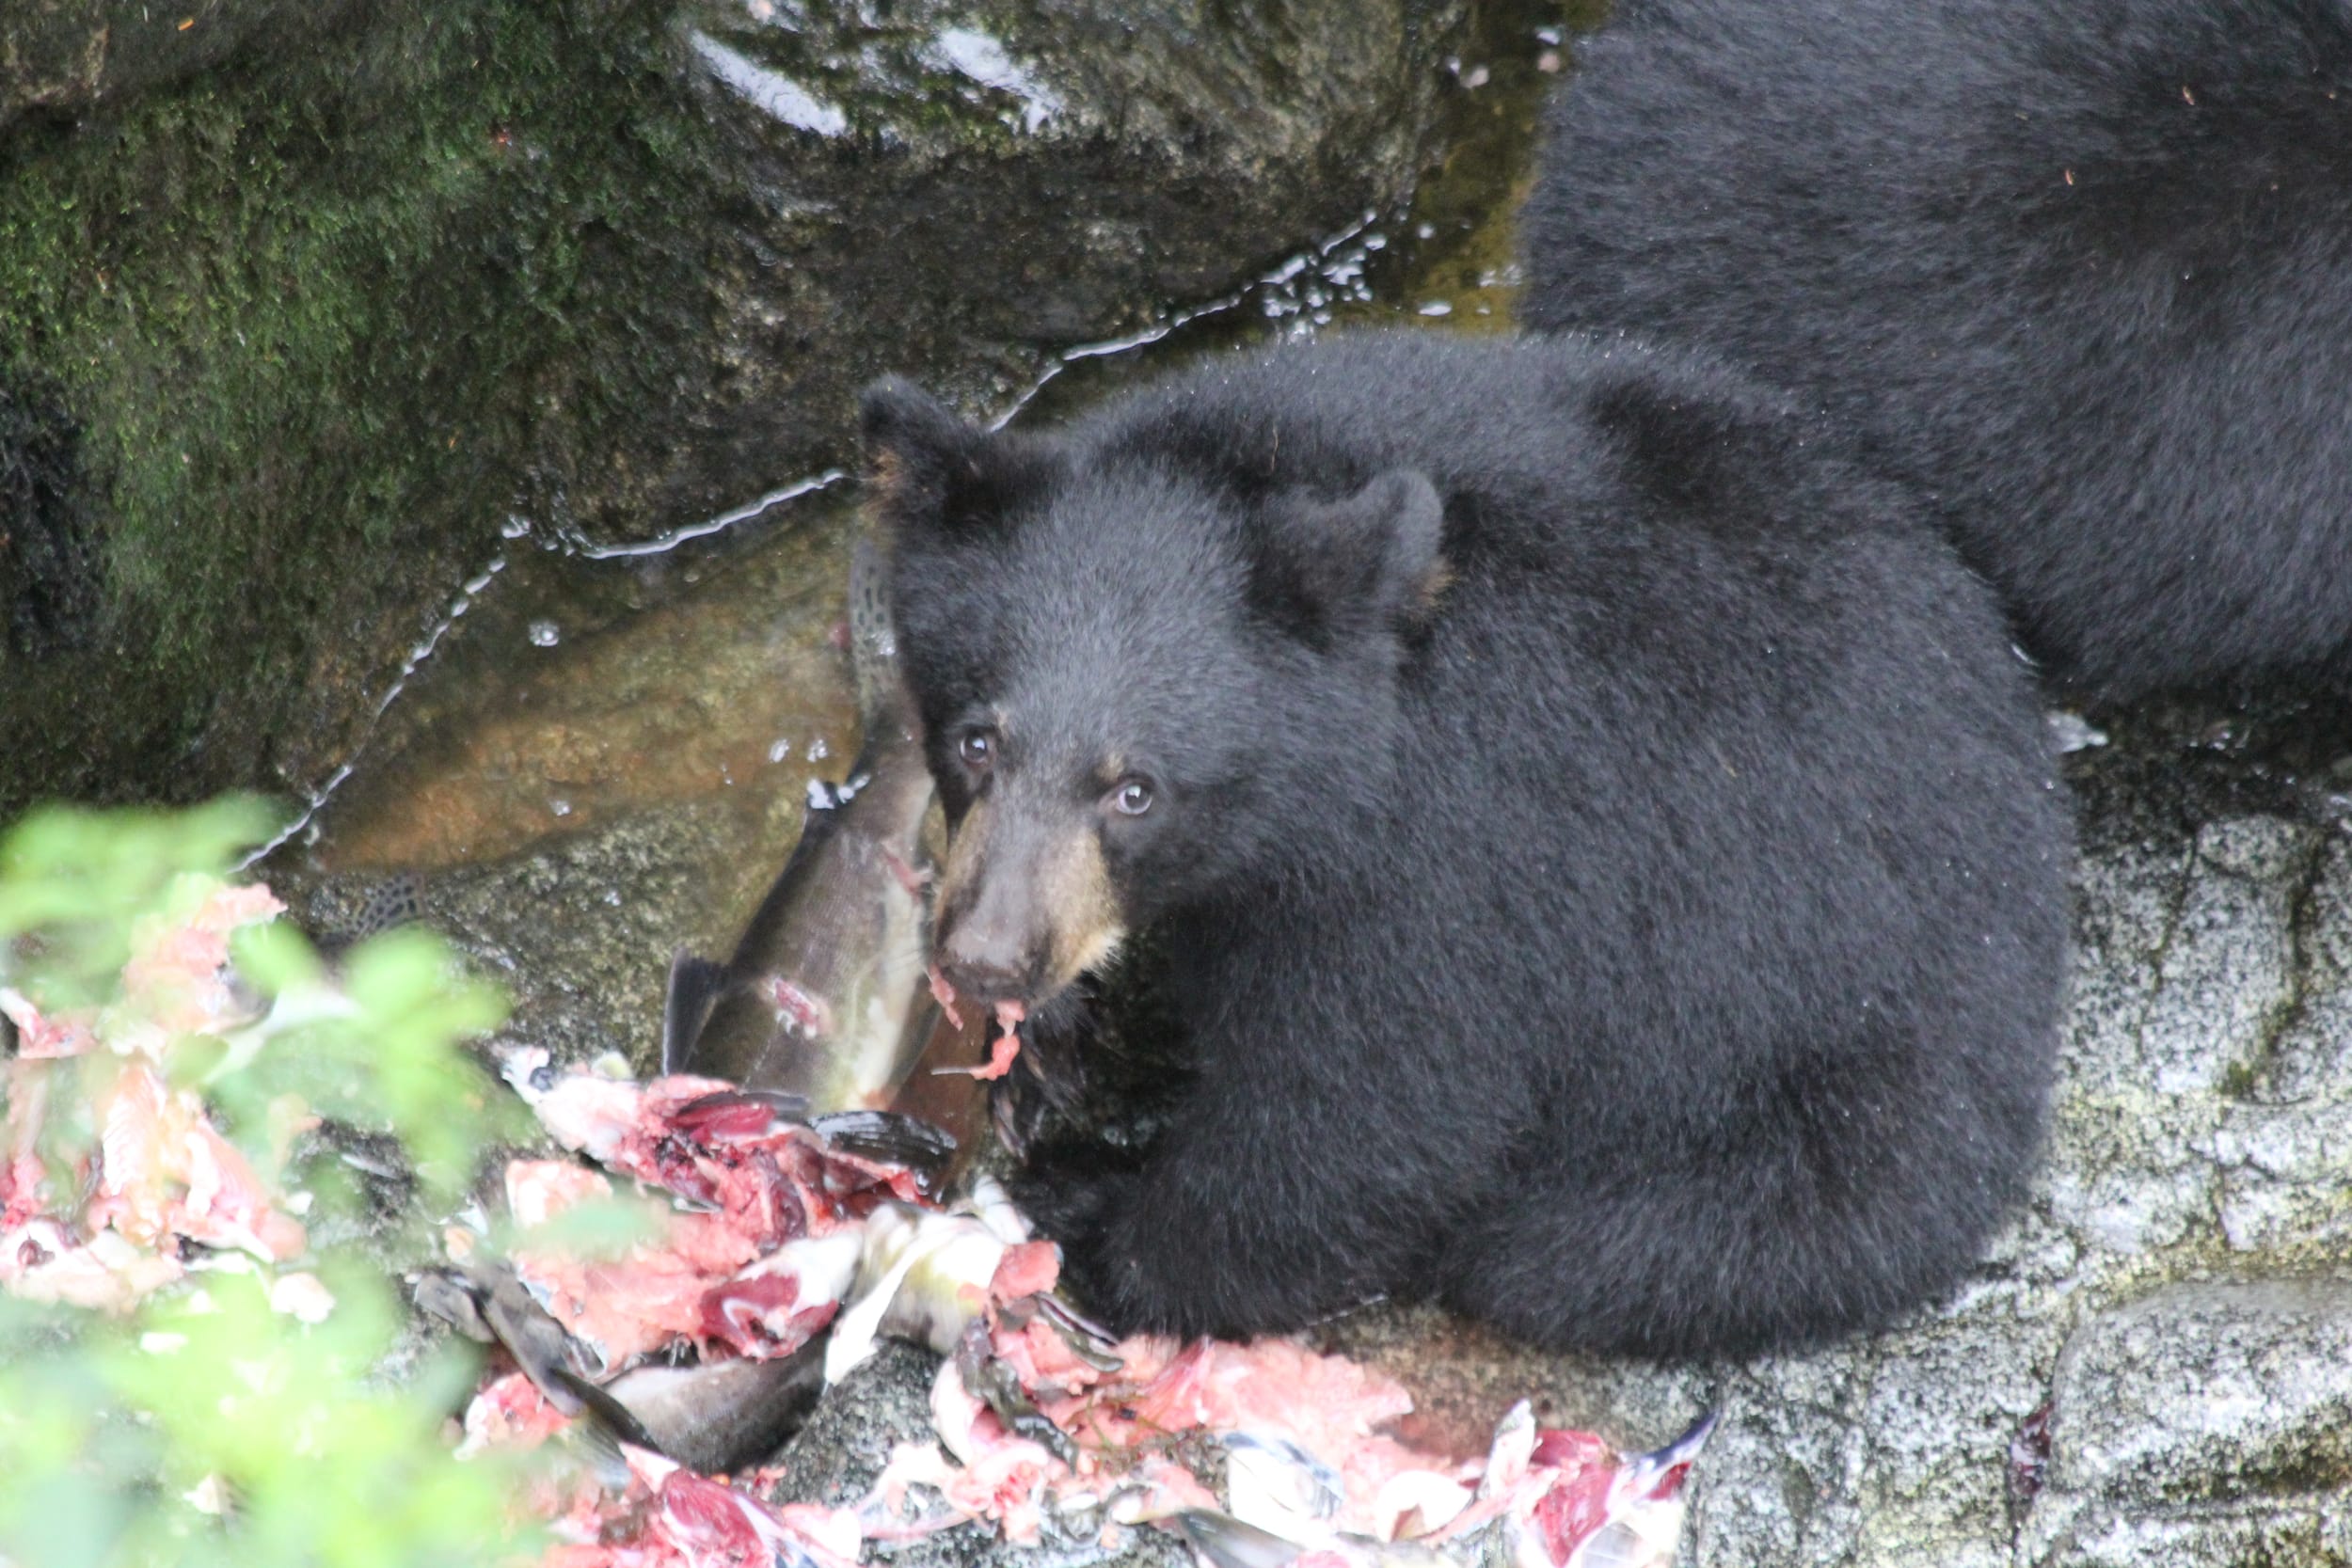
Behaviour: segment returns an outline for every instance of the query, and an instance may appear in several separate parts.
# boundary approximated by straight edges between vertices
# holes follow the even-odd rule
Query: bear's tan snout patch
[[[1122,913],[1094,827],[1083,817],[1045,825],[1009,815],[992,800],[974,803],[950,843],[940,883],[936,942],[940,967],[959,991],[992,1000],[1042,1003],[1111,957],[1126,934]]]

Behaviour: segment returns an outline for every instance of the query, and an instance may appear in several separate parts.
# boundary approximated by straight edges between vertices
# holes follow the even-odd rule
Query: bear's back
[[[1921,488],[1963,550],[1997,582],[2037,652],[2085,685],[2123,691],[2271,663],[2340,658],[2352,620],[2352,30],[2341,7],[2281,0],[2042,0],[2026,7],[1986,0],[1804,0],[1761,8],[1718,0],[1650,0],[1593,41],[1552,111],[1543,173],[1526,220],[1532,325],[1641,330],[1720,350],[1857,432],[1871,464]]]
[[[1951,1285],[2016,1199],[2042,1132],[2067,942],[2068,819],[2028,679],[1989,594],[1899,486],[1867,477],[1771,396],[1710,362],[1619,340],[1464,341],[1401,335],[1341,339],[1207,365],[1121,403],[1071,432],[1073,472],[1136,464],[1245,502],[1184,512],[1260,550],[1294,540],[1272,523],[1301,491],[1336,499],[1404,467],[1427,477],[1443,504],[1443,573],[1404,628],[1393,666],[1359,659],[1356,679],[1394,678],[1400,713],[1330,765],[1387,782],[1372,813],[1267,837],[1262,870],[1158,928],[1197,1051],[1192,1129],[1204,1147],[1303,1150],[1343,1188],[1413,1195],[1316,1238],[1343,1260],[1417,1253],[1427,1276],[1402,1281],[1539,1341],[1682,1356],[1810,1344],[1882,1323]],[[1165,515],[1093,516],[1131,577],[1198,554],[1154,549]],[[1327,819],[1369,786],[1354,777],[1299,803]],[[1317,1129],[1335,1117],[1352,1129],[1347,1148],[1326,1150]]]
[[[1183,467],[1249,470],[1255,483],[1344,494],[1395,467],[1422,470],[1445,500],[1448,580],[1408,646],[1402,677],[1409,715],[1388,831],[1359,845],[1366,899],[1401,886],[1444,917],[1386,924],[1367,941],[1365,985],[1390,984],[1464,1032],[1540,1029],[1552,1043],[1511,1091],[1542,1096],[1565,1122],[1595,1094],[1629,1108],[1613,1127],[1580,1130],[1591,1148],[1704,1124],[1740,1076],[1822,1040],[1821,996],[1868,997],[1897,1014],[1973,1013],[1983,1032],[1975,1058],[1907,1053],[1898,1074],[1958,1105],[1998,1100],[2010,1156],[2035,1137],[2065,924],[2060,877],[2069,833],[2028,682],[1988,594],[1896,487],[1864,477],[1771,397],[1708,360],[1619,341],[1461,341],[1414,334],[1345,339],[1197,370],[1083,428],[1083,440]],[[1984,1075],[2003,1087],[1939,1083],[1947,1070]]]

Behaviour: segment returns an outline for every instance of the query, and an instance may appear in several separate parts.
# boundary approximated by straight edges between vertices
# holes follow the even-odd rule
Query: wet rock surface
[[[0,648],[0,812],[44,794],[185,797],[240,783],[309,794],[353,748],[388,685],[504,533],[571,550],[650,538],[847,461],[855,388],[886,370],[921,374],[976,407],[1002,408],[1068,344],[1136,331],[1402,199],[1415,182],[1465,24],[1461,0],[1298,0],[1275,8],[1061,0],[1006,5],[694,0],[298,7],[217,0],[174,11],[102,0],[42,0],[0,21],[0,388],[42,378],[73,438],[72,508],[98,542],[60,585],[52,560],[0,563],[0,619],[24,625],[59,600],[94,605],[85,634]]]

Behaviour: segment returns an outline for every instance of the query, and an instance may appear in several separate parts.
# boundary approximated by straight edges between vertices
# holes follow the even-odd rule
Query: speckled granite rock
[[[2352,1291],[2337,1283],[2170,1286],[2085,1322],[2060,1357],[2054,1382],[2053,1462],[2019,1544],[2023,1561],[2113,1560],[2127,1540],[2153,1546],[2218,1529],[2224,1536],[2272,1524],[2290,1535],[2305,1513],[2324,1512],[2330,1493],[2340,1513],[2343,1489],[2352,1481]]]
[[[1549,1418],[1593,1425],[1632,1446],[1655,1441],[1708,1402],[1726,1416],[1700,1470],[1684,1561],[1740,1568],[2203,1568],[2217,1563],[2315,1568],[2352,1561],[2352,847],[2328,756],[2352,748],[2339,705],[2285,700],[2238,713],[2194,705],[2102,719],[2117,741],[2070,764],[2084,807],[2074,965],[2052,1136],[2033,1202],[1956,1300],[1882,1338],[1812,1356],[1674,1371],[1549,1360],[1443,1332],[1422,1315],[1394,1313],[1333,1325],[1332,1341],[1379,1360],[1464,1416],[1497,1408],[1512,1384],[1545,1395]],[[2033,1450],[2026,1425],[2046,1408],[2047,1468],[2032,1474]]]

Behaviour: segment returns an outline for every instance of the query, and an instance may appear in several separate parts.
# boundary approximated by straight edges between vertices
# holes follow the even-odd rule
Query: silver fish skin
[[[628,1475],[618,1444],[656,1450],[706,1474],[730,1472],[769,1456],[797,1431],[823,1388],[823,1337],[783,1357],[761,1361],[737,1358],[676,1367],[641,1365],[600,1386],[595,1380],[594,1355],[536,1301],[510,1270],[496,1264],[466,1269],[427,1269],[414,1281],[418,1307],[469,1338],[503,1348],[552,1405],[568,1416],[586,1416],[576,1435],[601,1472],[617,1480]]]
[[[864,729],[861,752],[845,784],[831,790],[817,784],[799,843],[723,965],[681,950],[673,958],[664,1019],[662,1068],[801,1096],[812,1114],[885,1108],[930,1036],[936,1013],[926,982],[930,925],[925,823],[935,798],[915,713],[902,680],[878,553],[862,541],[850,573],[850,636]]]
[[[787,1355],[762,1361],[736,1358],[675,1368],[647,1365],[627,1371],[601,1390],[636,1423],[644,1439],[633,1439],[705,1474],[729,1474],[768,1458],[799,1430],[822,1391],[824,1341],[821,1336]],[[611,1432],[615,1424],[600,1411],[595,1413],[602,1429]]]
[[[1206,1510],[1186,1510],[1174,1516],[1184,1535],[1211,1568],[1285,1568],[1311,1549],[1223,1513]],[[1466,1568],[1462,1561],[1432,1548],[1410,1542],[1380,1542],[1362,1537],[1340,1535],[1319,1549],[1338,1558],[1351,1568]]]

